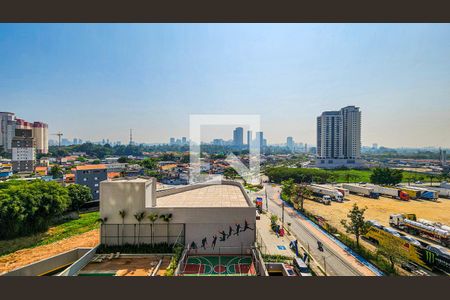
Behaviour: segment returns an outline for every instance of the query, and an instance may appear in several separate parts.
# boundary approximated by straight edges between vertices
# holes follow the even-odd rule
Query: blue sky
[[[293,136],[297,142],[315,143],[315,117],[325,110],[335,110],[347,105],[358,105],[362,111],[362,140],[364,145],[375,143],[387,146],[450,146],[450,25],[440,24],[141,24],[0,24],[0,111],[13,111],[20,117],[31,121],[40,120],[48,123],[51,132],[62,131],[68,138],[128,140],[129,128],[133,128],[135,140],[142,142],[165,142],[170,137],[188,136],[189,114],[260,114],[264,132],[270,144],[284,142],[287,136]],[[205,137],[231,138],[232,132],[228,128],[207,132]]]

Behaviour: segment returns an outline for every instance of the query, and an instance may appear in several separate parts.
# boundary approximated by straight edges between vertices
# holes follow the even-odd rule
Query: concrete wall
[[[70,264],[76,261],[82,257],[92,249],[90,248],[77,248],[48,258],[25,266],[14,270],[3,275],[4,276],[37,276],[51,271],[57,269],[62,266]]]

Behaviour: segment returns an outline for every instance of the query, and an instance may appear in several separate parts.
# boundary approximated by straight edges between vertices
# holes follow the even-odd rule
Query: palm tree
[[[151,242],[153,245],[154,241],[154,225],[156,221],[159,217],[160,216],[156,213],[151,213],[148,217],[148,218],[152,225],[151,232]]]
[[[167,224],[167,244],[169,244],[169,222],[170,222],[172,218],[172,214],[170,212],[169,214],[165,214],[158,216],[165,221]]]
[[[121,233],[122,239],[122,243],[123,245],[124,237],[124,220],[127,214],[128,213],[124,210],[120,210],[119,213],[119,214],[122,219],[122,228]]]
[[[103,229],[103,225],[107,222],[108,218],[106,217],[102,217],[104,218],[100,218],[96,220],[101,223],[101,229],[101,233],[104,233],[105,230],[102,230]],[[105,241],[104,236],[103,237],[103,241]]]
[[[304,210],[303,205],[305,196],[306,197],[310,197],[311,195],[311,191],[308,189],[306,184],[302,183],[300,184],[295,184],[293,188],[293,192],[294,202],[298,204],[300,204],[300,210],[302,211]]]
[[[142,221],[145,217],[145,212],[143,211],[136,213],[134,216],[138,222],[138,238],[137,236],[138,247],[140,244],[139,240],[140,236],[140,225]]]

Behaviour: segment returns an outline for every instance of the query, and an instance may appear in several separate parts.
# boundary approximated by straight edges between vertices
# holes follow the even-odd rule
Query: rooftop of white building
[[[249,205],[243,191],[237,186],[220,184],[222,185],[210,185],[197,188],[192,190],[184,191],[170,195],[159,197],[157,197],[157,207],[248,207]]]

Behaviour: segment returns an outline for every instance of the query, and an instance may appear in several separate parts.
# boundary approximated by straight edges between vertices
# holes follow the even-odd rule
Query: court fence
[[[101,224],[101,243],[107,246],[114,245],[123,245],[127,244],[136,245],[142,244],[151,245],[163,244],[164,243],[171,245],[177,245],[175,244],[184,245],[185,243],[185,223],[152,224],[146,223],[144,224]]]

